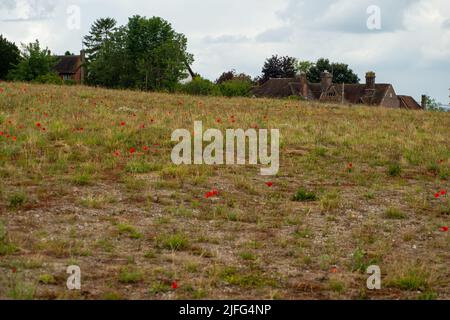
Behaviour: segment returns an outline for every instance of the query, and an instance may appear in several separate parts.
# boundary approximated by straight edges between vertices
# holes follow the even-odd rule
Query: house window
[[[72,79],[71,78],[71,76],[66,74],[65,75],[64,73],[63,78],[64,81]]]
[[[393,94],[391,92],[390,94],[390,98],[393,98]]]

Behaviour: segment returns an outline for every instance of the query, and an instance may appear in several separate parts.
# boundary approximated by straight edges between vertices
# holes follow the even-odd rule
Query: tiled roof
[[[71,55],[69,56],[58,56],[58,61],[54,68],[57,73],[61,74],[75,74],[79,68],[81,63],[81,56],[77,55]]]
[[[372,105],[380,105],[387,92],[391,85],[389,84],[375,84],[375,90],[367,90],[366,84],[344,84],[344,96],[346,101],[350,103],[357,104],[362,103]],[[296,78],[272,78],[262,85],[253,89],[252,94],[258,97],[265,97],[280,98],[295,95],[301,95],[300,80]],[[317,100],[321,98],[322,92],[322,88],[320,83],[308,83],[308,98]],[[334,88],[335,92],[342,93],[342,84],[333,84],[330,89]]]
[[[400,108],[416,110],[418,110],[422,109],[421,104],[420,106],[413,97],[409,96],[399,95],[398,97],[400,101]]]

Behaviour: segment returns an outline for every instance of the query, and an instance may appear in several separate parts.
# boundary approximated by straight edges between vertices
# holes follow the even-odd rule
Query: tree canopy
[[[329,59],[319,58],[317,62],[310,66],[307,72],[307,76],[309,81],[313,83],[317,83],[321,81],[321,73],[325,71],[330,71],[333,75],[333,83],[345,83],[350,84],[359,83],[360,79],[359,78],[347,64],[341,63],[330,63]]]
[[[244,73],[237,73],[233,68],[232,70],[225,72],[223,72],[219,78],[215,81],[217,85],[218,84],[221,84],[225,82],[235,80],[246,81],[251,83],[253,81],[252,80],[251,76]]]
[[[0,34],[0,62],[1,60],[0,67],[0,79],[5,79],[9,72],[20,60],[20,52],[17,46],[13,43],[9,41]]]
[[[267,59],[264,64],[262,71],[262,75],[260,78],[260,82],[263,83],[272,78],[291,78],[295,76],[296,72],[296,67],[297,59],[292,57],[286,56],[282,56],[274,55]]]
[[[85,37],[85,43],[88,55],[88,81],[92,84],[113,87],[138,88],[148,90],[173,90],[179,81],[187,77],[187,66],[193,62],[193,56],[187,52],[187,39],[183,34],[175,32],[170,23],[159,17],[146,18],[137,15],[130,18],[126,26],[116,27],[115,20],[110,18],[105,18],[97,20],[92,27],[89,35]]]
[[[48,48],[41,48],[39,41],[37,39],[36,41],[27,45],[22,45],[22,58],[19,62],[9,73],[8,78],[17,81],[33,81],[40,77],[47,76],[54,73],[53,69],[56,62],[57,58],[53,56]]]

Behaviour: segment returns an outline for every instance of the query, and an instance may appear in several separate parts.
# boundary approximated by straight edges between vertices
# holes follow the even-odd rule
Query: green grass
[[[400,209],[391,207],[391,208],[386,209],[383,216],[385,217],[383,218],[390,219],[399,220],[406,219],[407,217],[407,215],[402,211]]]
[[[394,163],[396,164],[393,164],[389,165],[387,171],[389,176],[393,177],[397,177],[401,175],[402,170],[400,164]]]
[[[139,233],[135,227],[131,225],[125,223],[121,223],[116,226],[119,235],[126,235],[130,237],[132,239],[140,239],[144,236],[140,233]]]
[[[128,284],[132,284],[137,283],[143,281],[144,277],[144,273],[141,271],[137,269],[129,267],[125,267],[121,269],[119,274],[118,279],[120,283]]]
[[[0,234],[0,300],[11,296],[41,299],[84,299],[84,292],[68,292],[63,284],[64,270],[53,266],[80,265],[83,270],[96,270],[89,276],[89,298],[96,299],[203,299],[286,299],[355,298],[365,285],[367,265],[381,265],[384,289],[376,293],[376,298],[429,299],[446,297],[450,287],[446,281],[448,268],[445,256],[450,244],[448,234],[439,229],[448,223],[448,197],[433,198],[437,191],[447,188],[450,177],[449,113],[414,112],[381,108],[313,103],[309,101],[207,97],[83,87],[55,86],[2,82],[0,97],[0,131],[16,135],[17,142],[0,135],[0,208],[4,227]],[[223,131],[231,127],[246,129],[253,127],[279,129],[281,134],[280,173],[272,177],[261,177],[258,166],[173,165],[170,157],[174,143],[169,140],[173,131],[182,128],[192,132],[194,120],[202,120],[204,129],[215,128]],[[408,257],[418,255],[428,273],[408,274]],[[308,272],[308,280],[284,274],[294,270]],[[38,279],[45,274],[53,275],[57,285],[45,285],[46,279]],[[205,193],[215,187],[220,196],[206,199]],[[180,289],[170,290],[173,279],[180,279]],[[46,133],[35,127],[40,121],[47,129]],[[16,277],[20,279],[14,294],[11,290]],[[338,272],[330,275],[330,267],[338,265]],[[423,288],[422,295],[411,288]],[[137,148],[134,155],[129,152],[131,147]],[[35,292],[24,288],[37,287]],[[349,163],[354,164],[349,175]]]
[[[39,283],[46,284],[46,285],[51,284],[55,284],[56,282],[56,281],[53,275],[48,274],[44,274],[39,277]]]
[[[151,295],[155,295],[169,292],[171,289],[171,285],[168,283],[160,282],[156,282],[150,287],[149,292]]]
[[[346,290],[345,283],[341,281],[337,280],[330,280],[329,285],[330,289],[335,292],[340,294],[344,292]]]
[[[255,271],[256,272],[243,272],[239,271],[235,268],[229,267],[223,270],[219,275],[220,279],[229,284],[245,288],[260,288],[266,286],[275,286],[275,281],[269,278],[263,276],[259,273]]]
[[[300,188],[294,195],[292,198],[293,201],[300,202],[305,202],[316,201],[318,198],[316,194],[314,192],[308,191],[304,188]]]
[[[26,203],[27,197],[24,192],[17,192],[15,193],[10,195],[7,200],[10,208],[16,209],[22,206]]]
[[[242,260],[247,261],[253,261],[257,259],[256,255],[254,253],[250,252],[241,252],[239,255]]]
[[[420,265],[407,265],[395,271],[395,273],[388,281],[388,286],[397,288],[402,290],[409,291],[424,291],[428,290],[432,287],[431,272],[428,268]]]
[[[2,221],[0,221],[0,256],[4,256],[13,254],[18,251],[18,248],[12,243],[9,240],[6,227]]]
[[[167,235],[163,235],[158,238],[158,241],[161,247],[165,249],[176,251],[181,251],[187,249],[189,246],[189,241],[186,235],[178,233],[179,234]]]

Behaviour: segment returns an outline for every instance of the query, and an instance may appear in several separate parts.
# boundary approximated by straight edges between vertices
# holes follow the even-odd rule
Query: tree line
[[[182,92],[193,94],[235,96],[247,96],[253,86],[262,84],[271,78],[291,78],[300,72],[304,72],[310,82],[320,82],[320,74],[326,70],[332,72],[334,83],[358,83],[360,79],[347,64],[332,62],[322,57],[315,62],[299,60],[293,57],[274,55],[266,59],[259,76],[255,78],[243,73],[239,73],[234,70],[226,71],[214,81],[208,80],[197,74],[192,74],[190,67],[194,61],[194,56],[187,51],[187,36],[175,31],[170,23],[159,17],[148,18],[136,15],[128,19],[127,25],[119,26],[114,18],[103,18],[96,20],[83,40],[86,56],[85,65],[86,71],[86,84],[110,88],[127,88],[154,91]],[[22,44],[21,50],[13,43],[0,36],[0,58],[3,62],[0,67],[0,79],[18,81],[33,81],[47,83],[57,83],[62,80],[55,74],[54,69],[57,59],[47,47],[42,47],[38,40],[26,45]],[[182,83],[188,76],[193,76],[192,82]]]

